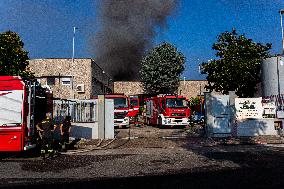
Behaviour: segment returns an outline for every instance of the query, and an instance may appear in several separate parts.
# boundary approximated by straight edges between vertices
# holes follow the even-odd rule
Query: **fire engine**
[[[189,120],[190,114],[190,110],[188,106],[187,105],[188,101],[185,97],[177,95],[157,95],[159,96],[148,98],[150,99],[146,99],[146,123],[149,125],[158,125],[159,127],[168,126],[185,126],[189,125],[190,119]]]
[[[139,97],[137,96],[129,96],[129,100],[130,106],[128,114],[129,115],[130,123],[134,123],[138,122],[138,118],[140,105]]]
[[[0,76],[0,152],[18,152],[28,150],[36,147],[37,141],[37,134],[35,131],[35,124],[41,120],[44,116],[46,112],[47,100],[46,95],[40,95],[45,93],[42,87],[40,90],[35,84],[35,82],[24,82],[20,77],[16,76]],[[35,107],[36,103],[39,106]]]
[[[108,99],[113,99],[114,101],[114,126],[117,127],[129,127],[129,116],[128,114],[129,110],[129,106],[128,97],[123,94],[108,94],[104,97]]]

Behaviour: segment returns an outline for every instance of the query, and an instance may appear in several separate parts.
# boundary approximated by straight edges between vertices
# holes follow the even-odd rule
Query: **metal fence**
[[[54,100],[53,103],[53,116],[56,123],[60,123],[64,120],[65,116],[71,116],[72,123],[73,122],[95,122],[96,120],[96,107],[97,103],[96,100]]]

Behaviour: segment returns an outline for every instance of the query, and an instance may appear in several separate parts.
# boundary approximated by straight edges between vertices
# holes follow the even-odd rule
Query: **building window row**
[[[71,84],[71,77],[63,77],[59,78],[57,77],[61,83],[61,85],[70,86]],[[55,81],[56,77],[46,77],[46,85],[51,86],[55,85],[56,79]],[[41,79],[36,79],[40,82]]]

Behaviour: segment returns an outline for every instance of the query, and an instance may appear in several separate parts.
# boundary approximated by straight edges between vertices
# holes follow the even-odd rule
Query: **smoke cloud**
[[[96,62],[108,73],[112,76],[114,80],[139,80],[140,61],[145,51],[151,46],[156,33],[155,31],[166,26],[166,19],[173,11],[176,8],[177,0],[104,0],[97,4],[98,20],[100,23],[100,28],[96,34],[93,42],[95,58]]]

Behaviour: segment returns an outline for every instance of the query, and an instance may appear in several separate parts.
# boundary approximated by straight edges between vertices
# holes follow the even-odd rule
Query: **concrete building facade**
[[[35,59],[29,60],[29,70],[35,73],[36,78],[40,81],[41,85],[49,87],[53,93],[55,98],[68,99],[91,99],[94,95],[113,92],[113,83],[110,77],[95,63],[93,59],[87,58],[77,58],[73,60],[69,58],[48,58],[46,59]]]
[[[180,84],[177,93],[184,96],[188,98],[195,97],[199,95],[203,95],[206,90],[205,91],[205,86],[207,83],[207,81],[205,80],[186,80],[184,81],[180,81]],[[127,95],[142,94],[143,94],[143,88],[141,82],[137,81],[134,82],[130,81],[116,81],[118,82],[114,82],[114,92],[117,93],[123,93]]]

